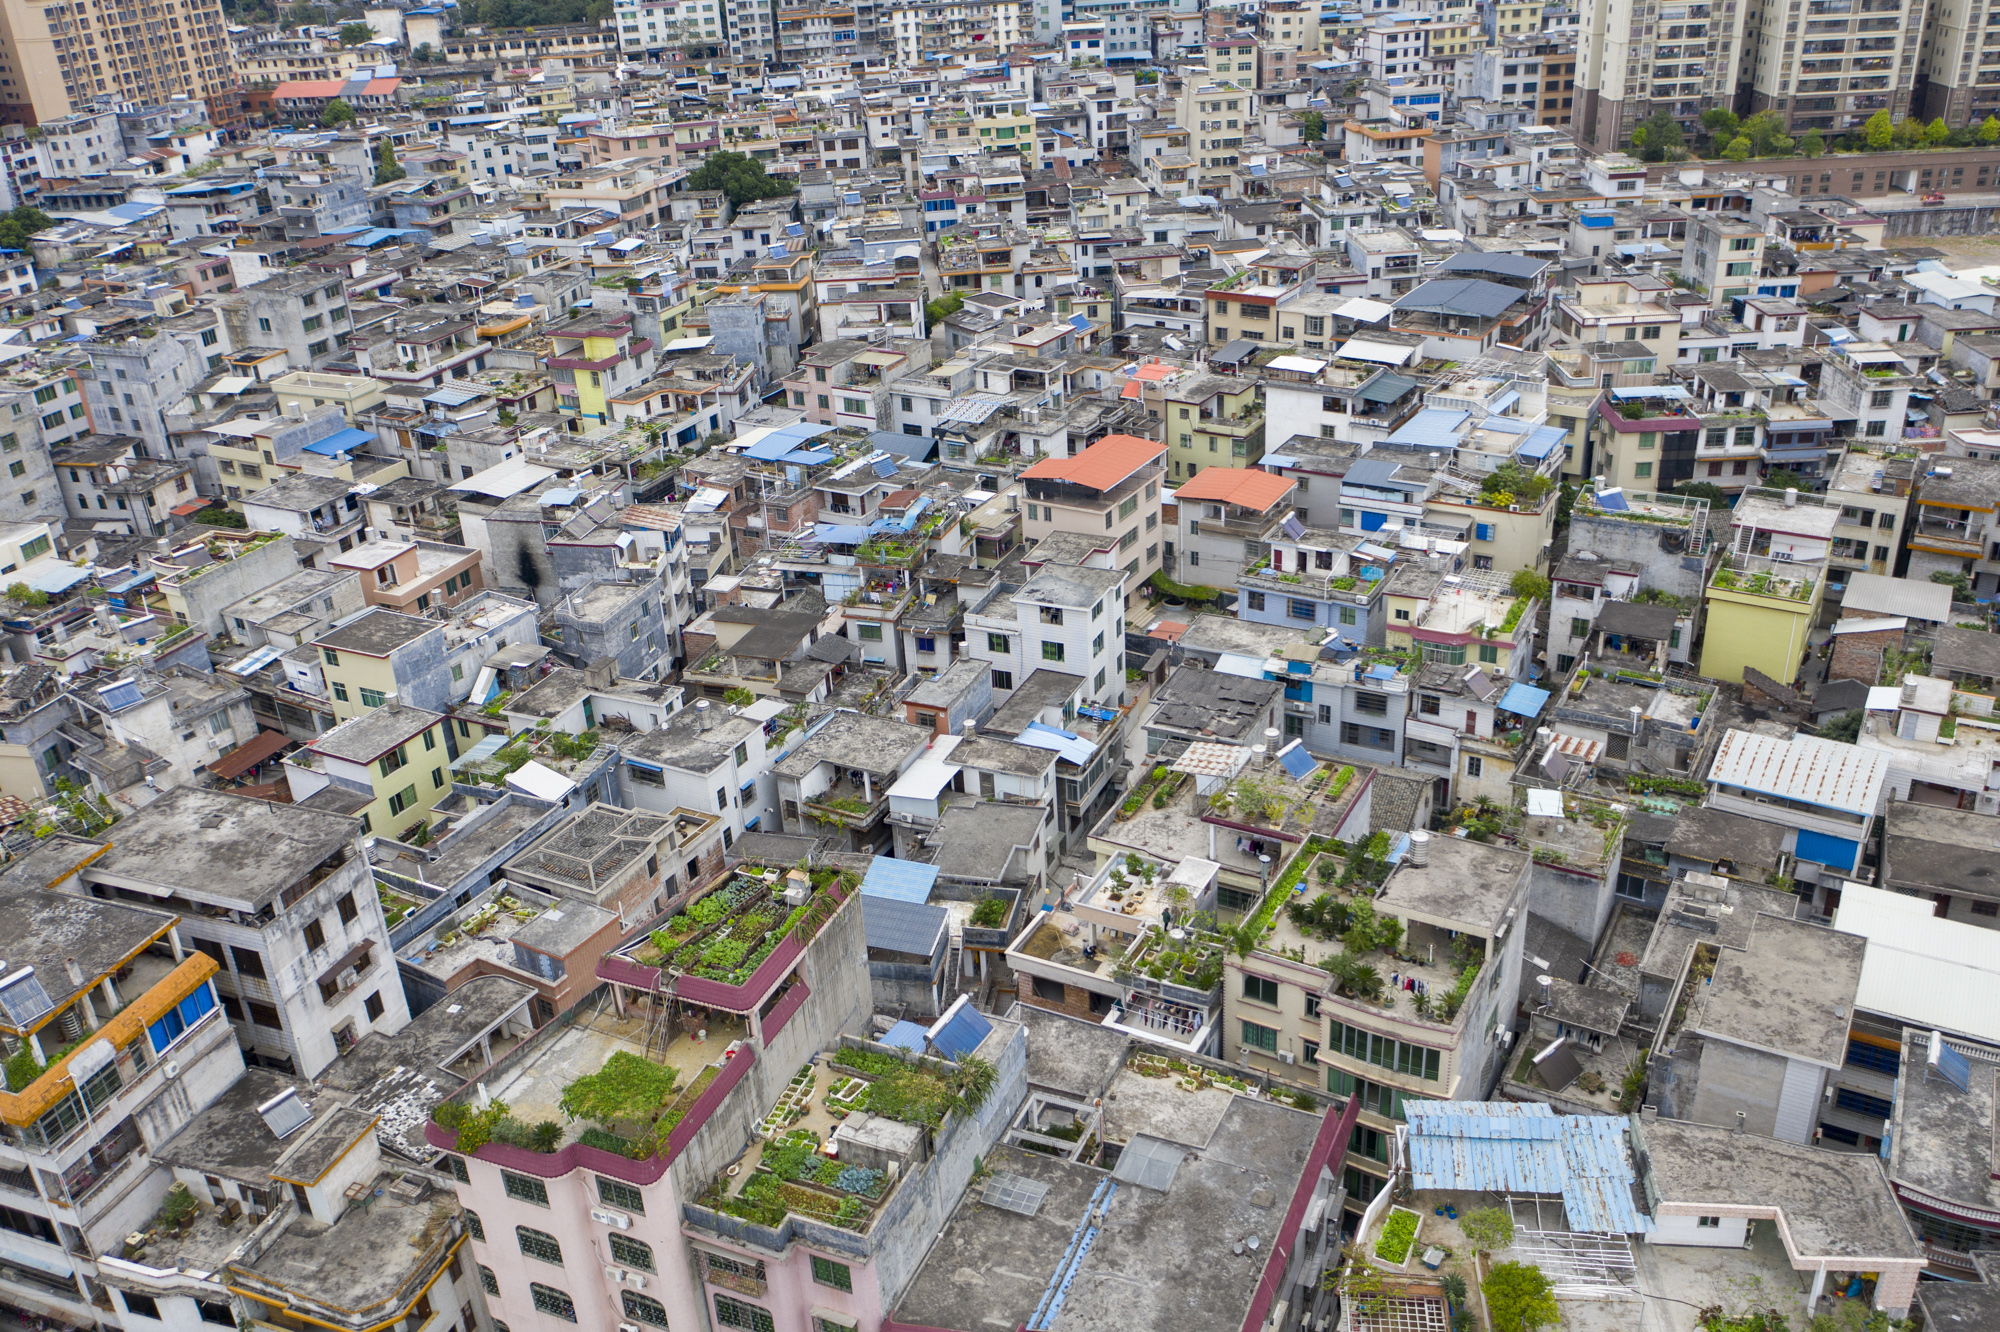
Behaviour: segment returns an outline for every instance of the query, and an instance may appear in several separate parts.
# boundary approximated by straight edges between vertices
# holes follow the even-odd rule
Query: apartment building
[[[364,835],[423,841],[433,808],[452,792],[448,768],[451,758],[445,742],[452,732],[443,715],[392,703],[339,723],[285,758],[287,779],[294,799],[303,802],[321,796],[314,807],[336,809],[359,818]]]
[[[9,94],[0,104],[0,120],[31,125],[61,118],[102,99],[156,105],[179,99],[201,102],[235,92],[236,82],[222,9],[210,0],[174,0],[162,6],[115,5],[95,13],[43,12],[23,5],[9,12],[4,40],[0,40],[0,75]]]
[[[216,961],[214,975],[222,1009],[234,1025],[248,1063],[312,1078],[367,1032],[395,1033],[410,1017],[356,818],[305,805],[283,805],[184,786],[120,820],[106,851],[77,872],[78,891],[96,899],[157,906],[189,920],[181,941]]]
[[[1748,667],[1787,684],[1798,675],[1808,649],[1808,638],[1826,591],[1827,559],[1841,510],[1816,496],[1754,488],[1745,492],[1732,511],[1728,553],[1709,580],[1705,596],[1706,618],[1700,673],[1710,679],[1738,681]]]
[[[1057,533],[1068,533],[1113,546],[1112,561],[1125,573],[1128,595],[1162,568],[1162,547],[1167,535],[1161,531],[1160,518],[1167,449],[1160,442],[1116,434],[1104,437],[1070,458],[1046,458],[1020,473],[1024,491],[1022,536],[1036,542]]]
[[[1576,115],[1573,123],[1579,142],[1598,152],[1614,152],[1629,145],[1631,129],[1661,108],[1691,126],[1705,107],[1731,102],[1751,53],[1745,21],[1753,6],[1700,3],[1654,6],[1630,0],[1599,0],[1586,7],[1577,35]]]
[[[174,911],[77,897],[75,869],[96,848],[60,835],[35,852],[29,877],[11,885],[0,918],[9,941],[8,983],[0,986],[0,1042],[39,1070],[10,1082],[0,1104],[14,1161],[6,1174],[9,1262],[0,1274],[0,1297],[16,1307],[83,1325],[95,1322],[102,1275],[97,1255],[117,1253],[125,1236],[157,1212],[169,1183],[153,1166],[157,1147],[226,1090],[243,1071],[243,1057],[219,1013],[212,958],[185,948]]]
[[[1928,17],[1916,0],[1858,0],[1853,4],[1812,0],[1802,17],[1775,3],[1745,5],[1741,46],[1741,81],[1748,84],[1750,112],[1772,111],[1784,119],[1793,136],[1816,128],[1827,136],[1859,130],[1876,111],[1886,110],[1897,120],[1908,112],[1920,74],[1936,71],[1950,84],[1970,84],[1968,21],[1950,26],[1941,6],[1932,6]],[[1954,67],[1937,58],[1942,55],[1961,58]],[[1959,105],[1969,107],[1970,101],[1961,94]]]
[[[996,698],[1007,695],[1034,671],[1046,668],[1082,677],[1086,701],[1097,707],[1122,707],[1127,693],[1123,665],[1126,598],[1132,582],[1125,570],[1047,564],[1011,592],[992,595],[966,612],[966,654],[993,666],[992,685]]]

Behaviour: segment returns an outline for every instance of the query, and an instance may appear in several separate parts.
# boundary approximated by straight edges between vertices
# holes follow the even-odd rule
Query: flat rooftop
[[[1780,1208],[1793,1245],[1801,1256],[1919,1259],[1922,1254],[1876,1156],[1803,1146],[1732,1129],[1664,1119],[1642,1121],[1634,1126],[1643,1144],[1650,1180],[1661,1201]]]
[[[1742,950],[1724,950],[1709,983],[1696,1001],[1700,1010],[1688,1013],[1687,1026],[1700,1034],[1838,1069],[1844,1062],[1866,943],[1862,937],[1794,919],[1764,915],[1757,917]]]
[[[397,1177],[385,1171],[372,1182],[373,1196],[365,1205],[351,1205],[331,1226],[301,1215],[274,1238],[254,1262],[231,1265],[280,1286],[307,1300],[338,1308],[367,1308],[397,1297],[427,1258],[440,1233],[437,1218],[457,1213],[459,1206],[451,1195],[433,1191],[415,1204],[402,1202],[387,1191]]]
[[[381,609],[362,614],[316,639],[315,646],[338,651],[351,651],[361,655],[386,657],[396,648],[411,642],[440,627],[435,621]]]
[[[1464,930],[1490,937],[1504,919],[1530,861],[1529,852],[1447,836],[1430,838],[1425,865],[1412,865],[1407,854],[1391,873],[1375,905],[1381,912],[1417,919],[1441,928]]]
[[[183,786],[120,820],[105,840],[111,849],[83,871],[87,881],[146,885],[161,892],[249,905],[254,912],[330,857],[353,846],[359,830],[359,821],[348,816]]]
[[[1123,1073],[1114,1083],[1115,1119],[1130,1135],[1145,1134],[1187,1150],[1164,1190],[1123,1183],[1107,1206],[1104,1225],[1078,1266],[1059,1318],[1064,1332],[1132,1332],[1132,1328],[1229,1328],[1241,1324],[1321,1123],[1319,1116],[1231,1093],[1182,1093],[1176,1079],[1144,1079],[1147,1095],[1129,1087]],[[1104,1170],[1002,1145],[985,1157],[988,1168],[1049,1186],[1033,1217],[987,1205],[968,1190],[895,1310],[897,1321],[966,1332],[1026,1325],[1090,1211],[1093,1194],[1108,1175]],[[1185,1096],[1187,1107],[1166,1107],[1159,1100]],[[1249,1236],[1259,1237],[1256,1249],[1233,1250]],[[1219,1108],[1205,1104],[1215,1094],[1227,1099]]]
[[[1971,1073],[1966,1090],[1928,1068],[1929,1034],[1906,1028],[1895,1095],[1887,1168],[1890,1178],[1938,1199],[2000,1212],[2000,1179],[1996,1179],[1995,1115],[2000,1109],[2000,1091],[1996,1087],[2000,1064],[1991,1053],[1970,1053],[1972,1046],[1954,1046],[1967,1055]]]

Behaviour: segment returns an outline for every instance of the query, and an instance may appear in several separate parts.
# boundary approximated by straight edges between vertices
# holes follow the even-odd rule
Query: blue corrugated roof
[[[939,951],[948,926],[948,913],[944,907],[930,905],[923,901],[869,893],[864,887],[862,906],[866,943],[869,948],[932,957]]]
[[[970,1004],[969,996],[961,995],[951,1008],[929,1031],[928,1036],[931,1043],[944,1058],[955,1061],[977,1049],[992,1030],[991,1022]]]
[[[937,866],[883,856],[877,856],[871,863],[862,881],[861,890],[863,894],[919,903],[927,901],[938,874]]]
[[[1537,717],[1550,698],[1550,692],[1524,683],[1517,682],[1512,684],[1498,705],[1503,710],[1528,718]]]
[[[899,1020],[879,1039],[879,1043],[919,1053],[924,1053],[927,1037],[926,1029],[919,1024],[906,1020]]]
[[[1543,1102],[1407,1102],[1411,1183],[1414,1189],[1561,1196],[1571,1230],[1628,1234],[1650,1231],[1654,1223],[1634,1202],[1636,1177],[1626,1142],[1627,1122],[1623,1117],[1583,1115],[1559,1116]]]
[[[1094,751],[1094,744],[1072,733],[1034,721],[1014,738],[1017,743],[1054,751],[1062,758],[1080,766],[1087,765]]]
[[[89,566],[80,567],[52,560],[29,566],[15,581],[23,581],[33,590],[49,594],[60,593],[90,579],[93,572]]]
[[[375,438],[368,432],[348,427],[326,438],[304,446],[306,451],[327,456],[332,456],[361,447]]]
[[[1421,447],[1448,449],[1456,448],[1459,443],[1459,430],[1470,417],[1470,412],[1456,409],[1426,408],[1416,413],[1410,420],[1387,438],[1387,443]]]
[[[1343,483],[1374,488],[1389,488],[1401,463],[1385,458],[1363,458],[1350,465],[1343,479]]]
[[[1563,446],[1569,432],[1560,427],[1537,427],[1528,432],[1525,442],[1518,446],[1515,451],[1518,456],[1539,460],[1547,457]]]

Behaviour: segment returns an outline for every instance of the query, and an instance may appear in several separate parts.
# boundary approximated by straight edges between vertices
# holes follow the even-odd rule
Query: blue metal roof
[[[1518,456],[1539,460],[1547,457],[1563,446],[1568,432],[1560,427],[1536,427],[1528,432],[1525,442],[1518,446],[1515,451]]]
[[[878,449],[917,461],[927,460],[936,448],[936,440],[926,435],[909,435],[896,432],[877,431],[870,433],[869,439],[872,446]]]
[[[1550,692],[1524,683],[1517,682],[1512,684],[1498,705],[1503,710],[1520,716],[1532,718],[1538,716],[1550,698]]]
[[[871,894],[864,889],[862,905],[866,943],[869,948],[932,957],[940,953],[948,925],[948,913],[944,907],[930,905],[923,901]]]
[[[1441,449],[1457,449],[1460,440],[1459,431],[1471,415],[1468,411],[1456,409],[1424,408],[1386,439],[1386,443]]]
[[[423,397],[422,401],[448,408],[463,406],[478,400],[483,394],[479,392],[453,388],[440,388]]]
[[[1406,1103],[1412,1185],[1414,1189],[1561,1196],[1571,1230],[1599,1233],[1634,1234],[1653,1230],[1653,1221],[1635,1203],[1636,1177],[1626,1141],[1629,1126],[1623,1117],[1586,1115],[1560,1116],[1544,1103],[1413,1101]]]
[[[906,1020],[899,1020],[879,1039],[879,1043],[921,1054],[924,1050],[927,1037],[926,1029],[919,1024]]]
[[[931,1043],[944,1058],[955,1061],[976,1050],[993,1029],[990,1021],[970,1004],[969,997],[961,995],[951,1008],[929,1031],[928,1036]]]
[[[901,518],[891,519],[886,518],[878,519],[869,525],[869,532],[876,535],[887,534],[902,534],[911,531],[931,503],[929,497],[920,497],[909,505]],[[891,463],[891,474],[894,469]]]
[[[1374,488],[1390,488],[1401,463],[1383,458],[1364,458],[1351,464],[1343,478],[1343,483]]]
[[[24,582],[33,590],[49,594],[60,593],[92,578],[92,570],[87,566],[81,568],[55,560],[48,560],[28,567],[17,580]]]
[[[304,446],[305,450],[326,456],[332,456],[358,448],[375,439],[371,433],[348,427],[326,438]]]
[[[882,856],[876,856],[862,880],[861,890],[863,894],[916,903],[926,902],[939,872],[934,865]]]

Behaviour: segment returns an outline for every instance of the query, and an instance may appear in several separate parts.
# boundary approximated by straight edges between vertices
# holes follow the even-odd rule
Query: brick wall
[[[1837,634],[1832,638],[1832,650],[1827,673],[1827,680],[1850,679],[1872,686],[1879,680],[1884,653],[1890,647],[1902,648],[1903,633],[1899,627],[1868,632]]]

